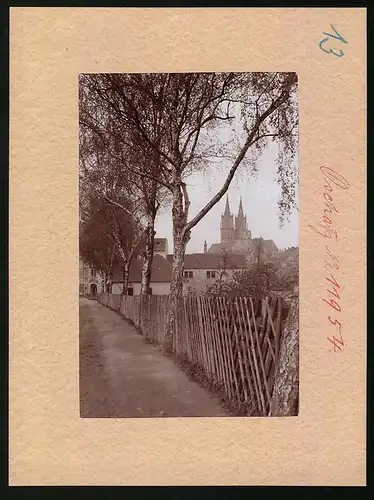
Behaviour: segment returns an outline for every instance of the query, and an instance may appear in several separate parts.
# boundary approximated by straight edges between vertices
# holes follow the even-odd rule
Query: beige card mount
[[[366,9],[259,9],[12,8],[10,14],[10,128],[10,465],[9,482],[11,486],[27,485],[366,485],[366,235]],[[84,73],[242,72],[283,72],[294,72],[298,75],[300,184],[299,189],[300,404],[298,416],[277,418],[80,418],[79,406],[78,197],[78,75]]]

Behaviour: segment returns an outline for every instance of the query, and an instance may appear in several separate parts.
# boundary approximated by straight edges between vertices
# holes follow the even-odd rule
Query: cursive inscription
[[[320,49],[324,51],[326,53],[335,55],[337,57],[341,57],[344,55],[344,51],[341,49],[333,48],[329,47],[325,48],[324,45],[327,42],[331,42],[331,39],[334,39],[339,41],[339,42],[347,44],[348,43],[339,32],[335,29],[333,25],[331,25],[331,27],[334,32],[334,34],[326,32],[323,32],[324,35],[328,35],[325,38],[320,41],[319,45]]]
[[[344,346],[343,333],[342,335],[343,325],[341,317],[342,310],[340,301],[341,291],[341,280],[340,276],[341,272],[339,259],[337,255],[338,251],[339,237],[336,221],[339,213],[334,196],[335,192],[341,190],[346,190],[350,187],[347,180],[330,167],[321,166],[319,170],[323,173],[324,183],[323,197],[324,205],[319,222],[315,225],[309,225],[310,229],[325,240],[325,268],[326,272],[324,293],[321,299],[327,309],[327,319],[329,326],[331,332],[327,339],[332,346],[334,352],[342,351]]]

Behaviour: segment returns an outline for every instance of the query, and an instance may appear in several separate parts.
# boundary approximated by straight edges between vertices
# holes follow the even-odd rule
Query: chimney
[[[207,243],[205,239],[204,246],[204,253],[207,253]]]

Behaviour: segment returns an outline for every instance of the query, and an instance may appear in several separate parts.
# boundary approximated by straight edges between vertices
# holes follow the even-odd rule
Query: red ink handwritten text
[[[322,301],[327,308],[327,318],[329,325],[333,330],[327,340],[332,344],[334,352],[342,351],[344,346],[344,342],[342,334],[343,324],[341,320],[342,313],[341,302],[341,283],[338,278],[340,270],[339,260],[335,253],[331,249],[326,243],[325,248],[326,255],[325,260],[326,278],[325,289]],[[338,231],[335,224],[337,216],[339,213],[334,198],[334,191],[339,190],[347,190],[349,187],[348,181],[330,167],[322,166],[320,169],[324,177],[324,190],[323,194],[324,208],[317,226],[309,225],[310,229],[324,238],[331,240],[331,244],[338,245]]]

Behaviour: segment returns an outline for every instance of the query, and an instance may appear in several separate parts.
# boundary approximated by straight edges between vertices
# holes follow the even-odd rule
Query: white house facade
[[[245,269],[247,266],[247,261],[244,254],[231,254],[227,255],[222,253],[220,254],[206,253],[185,254],[183,293],[187,294],[193,290],[197,290],[213,283],[219,279],[226,279],[230,278],[235,270]],[[168,254],[167,258],[172,264],[173,256]]]
[[[159,253],[155,253],[153,258],[150,288],[150,293],[153,295],[168,295],[170,292],[170,286],[172,271],[172,266],[170,262]],[[143,262],[141,258],[138,258],[133,260],[130,266],[130,273],[129,280],[128,295],[140,295],[141,286],[142,266]],[[123,289],[122,272],[122,266],[118,265],[115,269],[113,275],[112,294],[121,294]]]
[[[94,298],[100,293],[104,290],[104,283],[103,279],[99,273],[95,270],[86,264],[80,259],[79,262],[79,296],[88,296]]]

